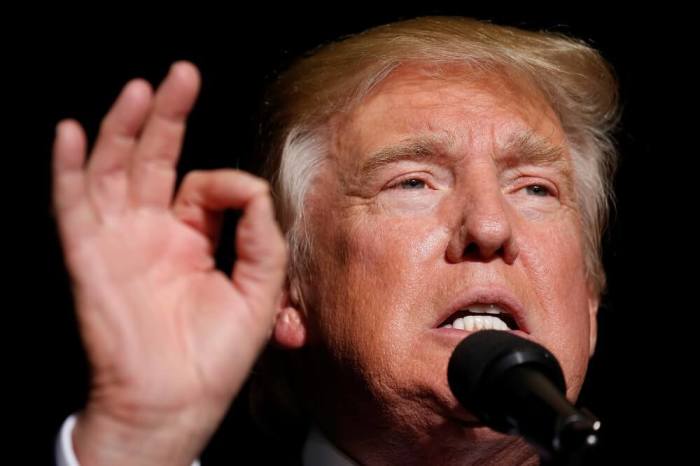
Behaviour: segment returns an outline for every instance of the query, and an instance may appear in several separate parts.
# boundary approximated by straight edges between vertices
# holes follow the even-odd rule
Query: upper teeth
[[[450,323],[443,325],[444,328],[453,328],[470,331],[487,329],[502,330],[509,330],[508,326],[501,318],[497,317],[500,314],[508,314],[505,310],[494,304],[475,304],[468,307],[466,310],[476,314],[490,314],[488,315],[472,315],[456,318]]]
[[[478,313],[495,314],[493,315],[502,314],[507,314],[507,312],[499,306],[495,304],[474,304],[465,309],[474,313]]]

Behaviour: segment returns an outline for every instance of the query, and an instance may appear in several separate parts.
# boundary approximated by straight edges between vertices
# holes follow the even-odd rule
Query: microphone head
[[[448,383],[457,400],[467,409],[490,427],[505,433],[513,433],[513,427],[507,418],[508,414],[503,412],[500,405],[504,401],[497,396],[505,375],[514,368],[529,368],[541,373],[564,394],[566,387],[562,370],[554,355],[541,345],[517,336],[509,332],[490,330],[483,330],[472,334],[459,343],[453,352],[448,365]]]

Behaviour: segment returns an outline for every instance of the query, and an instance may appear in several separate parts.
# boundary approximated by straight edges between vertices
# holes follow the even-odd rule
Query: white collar
[[[316,426],[312,426],[304,444],[302,455],[302,460],[303,466],[358,466],[358,464],[332,444],[320,430]]]

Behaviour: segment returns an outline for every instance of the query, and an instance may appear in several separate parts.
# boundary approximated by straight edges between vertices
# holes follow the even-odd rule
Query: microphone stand
[[[539,451],[541,466],[580,466],[585,464],[585,460],[592,453],[599,441],[599,432],[601,424],[591,413],[584,409],[577,409],[557,393],[557,389],[543,373],[531,370],[525,365],[512,367],[503,373],[501,387],[508,387],[502,391],[496,388],[488,396],[489,401],[500,404],[504,412],[509,413],[508,417],[510,422],[509,430],[519,434]]]

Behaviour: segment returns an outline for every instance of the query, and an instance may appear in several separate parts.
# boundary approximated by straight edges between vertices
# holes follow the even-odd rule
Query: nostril
[[[472,242],[467,245],[467,246],[464,251],[465,256],[466,255],[472,255],[477,254],[479,249],[476,243]]]
[[[464,257],[473,257],[483,259],[488,259],[492,256],[497,256],[504,257],[506,249],[504,245],[501,246],[496,250],[491,253],[486,249],[481,247],[475,242],[471,242],[464,248]]]

